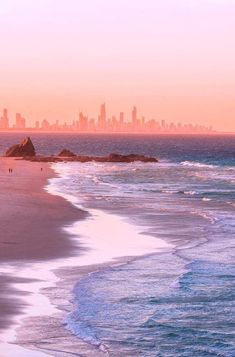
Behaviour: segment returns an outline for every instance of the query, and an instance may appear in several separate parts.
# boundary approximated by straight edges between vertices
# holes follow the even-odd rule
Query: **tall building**
[[[120,112],[119,118],[119,122],[122,126],[124,122],[124,112]]]
[[[88,118],[83,115],[81,112],[79,115],[79,130],[82,131],[87,131],[88,129]]]
[[[50,123],[45,119],[44,119],[41,124],[41,129],[46,131],[49,130],[50,130]]]
[[[133,129],[136,129],[137,125],[137,110],[136,106],[134,106],[132,112],[132,123]]]
[[[0,129],[6,130],[9,129],[9,124],[8,113],[7,109],[4,109],[3,111],[3,115],[0,119]]]
[[[95,132],[96,128],[95,118],[94,120],[94,118],[90,118],[89,121],[88,126],[88,130],[92,132]]]
[[[100,110],[99,121],[98,125],[100,130],[105,130],[106,126],[106,105],[104,102],[101,106]]]
[[[145,127],[145,117],[143,116],[142,115],[141,124],[142,129],[146,128]]]
[[[124,128],[124,112],[120,112],[119,117],[119,130],[121,130],[121,132]]]
[[[26,126],[25,124],[26,124],[25,118],[22,117],[20,113],[16,113],[16,116],[15,129],[20,130],[24,130]]]

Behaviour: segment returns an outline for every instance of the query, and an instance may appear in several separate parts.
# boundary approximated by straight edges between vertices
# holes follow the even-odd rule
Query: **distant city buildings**
[[[14,129],[19,130],[25,130],[26,128],[26,122],[25,118],[22,117],[20,113],[16,113],[16,117],[15,124],[13,126]]]
[[[3,109],[3,114],[1,118],[0,119],[0,130],[8,130],[9,128],[9,124],[8,113],[7,109]]]
[[[152,119],[147,120],[144,116],[140,117],[138,115],[137,107],[133,106],[131,113],[130,120],[125,120],[125,116],[124,112],[120,112],[118,117],[114,116],[108,117],[105,102],[101,106],[97,119],[88,117],[81,112],[79,114],[71,124],[65,122],[61,125],[57,119],[55,123],[50,123],[46,118],[41,121],[36,121],[34,127],[26,126],[26,119],[19,113],[16,114],[15,121],[11,127],[7,108],[3,110],[2,116],[0,118],[0,131],[6,131],[10,130],[15,131],[47,131],[56,132],[62,131],[88,133],[142,133],[175,134],[209,134],[215,132],[211,126],[210,127],[199,125],[176,123],[172,122],[168,123],[163,119],[158,120]]]

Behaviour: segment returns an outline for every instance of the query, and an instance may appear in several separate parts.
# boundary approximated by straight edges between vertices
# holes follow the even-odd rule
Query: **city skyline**
[[[0,131],[24,131],[28,130],[37,131],[68,131],[92,133],[157,133],[202,134],[212,134],[216,133],[212,126],[206,126],[190,123],[188,124],[180,122],[168,122],[164,119],[147,118],[143,115],[139,115],[138,110],[136,105],[133,106],[131,112],[126,115],[123,111],[119,112],[118,116],[114,115],[108,115],[105,102],[101,104],[99,112],[96,117],[90,117],[82,112],[75,116],[73,120],[61,122],[57,120],[54,122],[47,119],[37,120],[33,126],[28,125],[26,118],[21,115],[21,113],[16,113],[14,120],[10,119],[8,109],[4,108],[2,114],[0,117]]]
[[[32,126],[45,115],[53,121],[71,118],[77,110],[88,113],[90,117],[94,117],[101,102],[106,101],[110,106],[110,112],[118,113],[120,107],[126,114],[130,109],[130,104],[136,103],[147,118],[161,118],[169,122],[194,123],[198,125],[212,126],[218,131],[235,132],[235,50],[234,46],[235,24],[234,20],[235,2],[227,0],[200,0],[194,1],[176,0],[121,0],[117,1],[99,0],[78,1],[74,0],[43,0],[39,1],[25,0],[2,0],[0,10],[2,25],[1,41],[2,51],[1,55],[0,78],[1,105],[15,113],[20,111],[27,120],[28,125]]]

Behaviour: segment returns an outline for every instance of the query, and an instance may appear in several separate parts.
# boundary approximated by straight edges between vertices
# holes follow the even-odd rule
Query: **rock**
[[[58,157],[75,157],[76,155],[72,152],[70,150],[64,149],[58,154]]]
[[[143,155],[134,154],[124,155],[113,153],[107,157],[107,161],[110,162],[121,162],[128,163],[137,161],[146,162],[157,162],[159,161],[155,158],[151,157],[147,157]]]
[[[20,144],[15,145],[9,148],[6,152],[6,156],[9,157],[31,157],[36,155],[35,149],[30,137],[25,138]]]
[[[99,162],[106,162],[125,163],[129,163],[133,162],[138,161],[146,163],[150,162],[152,163],[156,163],[159,161],[155,158],[137,154],[123,155],[114,153],[107,156],[82,156],[76,155],[71,152],[68,150],[62,150],[60,154],[57,156],[37,156],[33,158],[25,158],[32,161],[45,162],[64,162],[62,161],[71,162],[92,162],[90,161]]]

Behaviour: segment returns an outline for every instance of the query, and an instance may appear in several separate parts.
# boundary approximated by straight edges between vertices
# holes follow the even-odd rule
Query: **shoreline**
[[[68,163],[56,163],[49,166],[57,172],[51,171],[50,182],[67,195],[65,199],[79,208],[87,211],[83,220],[75,219],[60,229],[60,234],[77,241],[80,249],[72,249],[63,259],[27,260],[28,273],[23,259],[12,268],[14,261],[7,261],[2,263],[0,304],[6,303],[4,315],[12,318],[3,320],[5,326],[13,322],[18,323],[16,344],[1,345],[0,357],[52,356],[63,357],[72,355],[87,357],[101,355],[118,356],[165,354],[199,353],[230,354],[234,351],[234,343],[230,325],[232,313],[233,281],[234,270],[233,261],[234,204],[233,187],[234,175],[233,145],[231,141],[222,140],[218,147],[214,141],[201,147],[200,141],[189,150],[189,143],[182,143],[183,153],[179,154],[179,147],[163,164],[147,166],[139,164],[121,168],[117,165]],[[86,248],[87,244],[94,247],[92,239],[83,235],[85,226],[96,213],[96,209],[117,216],[134,225],[141,225],[143,232],[173,244],[173,249],[151,256],[121,260],[125,265],[115,267],[118,261],[98,265],[78,267],[80,260],[91,256]],[[18,178],[13,180],[13,176],[21,174],[13,167],[12,177],[6,170],[3,176],[5,183],[0,188],[12,192],[10,196],[5,194],[7,206],[10,202],[14,213],[27,211],[30,226],[35,225],[31,218],[33,202],[44,202],[38,209],[37,221],[41,215],[46,216],[40,207],[47,206],[46,196],[43,200],[40,192],[33,190],[33,199],[29,197],[31,180]],[[45,149],[52,153],[58,142],[47,138]],[[20,222],[8,215],[8,231]],[[75,139],[70,148],[80,151],[84,144]],[[9,251],[16,248],[13,240],[2,245]],[[142,150],[148,153],[155,149],[151,140],[148,148],[143,146]],[[87,142],[85,149],[92,151],[97,142]],[[75,266],[65,266],[72,252]],[[60,204],[51,203],[52,197],[45,192],[51,206],[60,208]],[[213,147],[222,151],[215,161]],[[32,168],[40,168],[40,163],[27,163]],[[23,195],[22,188],[23,184],[29,188]],[[100,231],[105,230],[107,224],[101,224]],[[73,335],[70,331],[84,339],[87,343]],[[34,241],[34,233],[32,229],[30,240]],[[128,152],[129,143],[122,147]],[[41,175],[36,169],[34,177]],[[53,224],[63,222],[64,217]],[[15,160],[23,167],[24,162]],[[195,149],[201,159],[197,160]],[[14,201],[21,206],[16,209]],[[41,179],[42,187],[47,182]],[[162,152],[168,148],[163,144]],[[10,326],[12,332],[17,326]],[[48,255],[56,253],[48,250]],[[24,239],[19,242],[23,247]],[[63,264],[54,265],[55,261]],[[61,204],[66,204],[63,198]],[[176,162],[175,157],[181,159]]]
[[[87,244],[86,238],[77,237],[80,232],[84,235],[87,229],[86,218],[88,214],[72,204],[66,197],[59,197],[57,193],[45,191],[45,186],[49,179],[58,177],[58,173],[48,167],[48,163],[43,165],[43,175],[38,177],[40,182],[35,187],[35,197],[38,201],[38,190],[49,203],[53,202],[54,208],[71,213],[68,220],[62,219],[56,220],[56,234],[60,231],[58,238],[64,240],[67,250],[61,255],[61,251],[51,252],[51,258],[41,259],[38,251],[35,259],[35,254],[29,255],[25,259],[25,251],[22,257],[18,256],[18,261],[24,261],[20,269],[16,259],[7,261],[5,265],[13,263],[14,268],[19,268],[10,272],[5,269],[5,274],[16,274],[17,278],[7,282],[8,286],[6,290],[13,289],[12,294],[16,299],[17,295],[21,295],[21,308],[17,311],[12,312],[9,324],[5,326],[5,332],[4,357],[12,357],[12,348],[17,350],[17,356],[27,357],[30,350],[39,351],[34,357],[51,355],[62,356],[67,356],[82,352],[83,356],[107,356],[106,351],[99,350],[99,346],[91,345],[73,334],[63,326],[63,321],[66,315],[73,310],[73,294],[72,289],[77,282],[83,277],[111,266],[123,264],[143,256],[150,254],[150,251],[143,252],[139,251],[138,257],[127,257],[120,251],[120,258],[107,255],[97,260],[87,259],[86,254],[80,255],[81,252],[85,253],[87,249],[83,247]],[[6,169],[10,162],[14,167],[13,174],[19,171],[19,165],[24,168],[24,176],[31,177],[41,169],[41,164],[8,159],[4,159]],[[21,183],[28,183],[27,179],[21,177]],[[42,229],[47,230],[46,223]],[[31,280],[24,277],[31,276]],[[14,344],[8,342],[16,340]],[[26,196],[30,193],[27,189]],[[30,192],[34,192],[30,186]],[[57,248],[54,244],[53,249]],[[4,334],[2,332],[0,339]]]
[[[75,355],[80,356],[94,357],[99,356],[107,356],[107,351],[100,348],[100,345],[95,345],[84,340],[80,337],[72,333],[65,325],[65,319],[74,309],[74,295],[73,290],[75,286],[82,279],[94,273],[119,265],[125,264],[136,259],[133,257],[125,257],[113,262],[109,262],[102,264],[83,266],[72,266],[68,267],[64,266],[58,267],[55,270],[51,271],[55,279],[54,286],[51,281],[48,287],[44,287],[40,290],[40,294],[46,297],[50,305],[56,310],[50,315],[46,315],[40,314],[36,316],[30,315],[23,318],[21,324],[16,331],[16,344],[29,350],[37,351],[44,356],[54,356],[58,357],[71,356]]]
[[[41,283],[31,268],[38,264],[43,264],[49,260],[62,259],[68,256],[79,255],[82,248],[77,246],[70,235],[61,229],[61,226],[68,226],[74,222],[85,217],[86,213],[75,208],[61,197],[49,195],[44,188],[49,178],[55,177],[55,173],[48,164],[30,163],[13,159],[0,157],[0,196],[2,204],[0,210],[1,237],[0,242],[1,246],[0,255],[1,266],[0,271],[0,284],[2,292],[0,302],[1,313],[0,324],[0,342],[2,353],[6,356],[12,356],[12,347],[6,344],[8,338],[14,339],[14,331],[30,308],[32,295],[36,292],[32,290],[39,288]],[[22,351],[19,346],[15,346],[18,357]],[[8,172],[11,167],[13,172]]]

